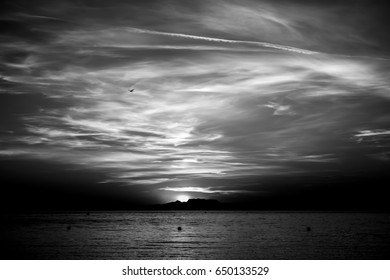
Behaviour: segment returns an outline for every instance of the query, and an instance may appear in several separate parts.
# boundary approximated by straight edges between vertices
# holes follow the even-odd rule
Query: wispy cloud
[[[193,192],[198,193],[213,194],[217,193],[218,194],[223,194],[240,193],[244,193],[248,191],[242,190],[224,190],[223,191],[224,187],[175,187],[166,187],[158,189],[163,191],[182,192]],[[220,188],[219,190],[217,189]]]
[[[275,109],[275,110],[273,114],[276,115],[295,115],[296,113],[292,110],[290,105],[281,105],[274,102],[270,102],[263,107],[269,107],[267,108]]]
[[[292,47],[275,44],[264,42],[249,41],[239,40],[232,40],[228,39],[216,38],[202,36],[198,36],[186,34],[177,33],[161,32],[150,30],[131,28],[130,31],[149,34],[167,36],[183,38],[197,40],[202,40],[206,41],[223,43],[236,44],[243,44],[276,49],[288,51],[305,54],[315,54],[318,52],[313,51],[296,48]]]
[[[390,135],[390,130],[378,129],[374,130],[362,130],[355,134],[355,137],[370,137],[375,136]]]
[[[109,8],[91,7],[86,3],[77,7],[65,1],[63,5],[66,15],[55,5],[26,13],[10,13],[8,19],[16,24],[15,31],[2,36],[0,63],[3,131],[0,154],[5,157],[30,158],[64,162],[82,168],[91,168],[107,176],[99,182],[142,187],[146,190],[196,192],[208,194],[241,192],[263,187],[264,179],[278,175],[282,180],[291,174],[333,173],[359,155],[363,160],[373,155],[387,159],[390,86],[388,79],[388,61],[375,59],[375,53],[366,45],[375,44],[346,19],[338,17],[336,12],[346,8],[337,6],[325,8],[317,5],[281,4],[252,1],[241,3],[230,1],[209,1],[195,3],[191,13],[185,12],[188,6],[177,2],[174,6],[158,4],[122,3]],[[357,47],[368,51],[365,56],[356,56]],[[357,145],[355,141],[362,142],[366,145]]]

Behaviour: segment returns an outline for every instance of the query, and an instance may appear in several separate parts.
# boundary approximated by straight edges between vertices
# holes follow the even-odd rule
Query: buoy
[[[306,229],[307,231],[311,231],[311,227],[307,227]]]
[[[182,229],[179,225],[178,230],[179,231],[183,230]]]

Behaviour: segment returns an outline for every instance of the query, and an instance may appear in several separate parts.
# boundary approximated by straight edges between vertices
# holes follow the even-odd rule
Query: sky
[[[205,198],[234,203],[252,203],[275,209],[367,209],[388,208],[385,197],[390,159],[390,35],[387,29],[389,22],[384,3],[372,1],[225,1],[221,0],[179,1],[81,1],[32,1],[15,0],[2,2],[0,10],[0,157],[2,208],[15,209],[92,207],[105,209],[140,204],[166,203],[181,198]]]

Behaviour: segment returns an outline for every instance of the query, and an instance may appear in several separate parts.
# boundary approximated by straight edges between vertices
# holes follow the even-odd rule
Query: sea
[[[390,213],[324,212],[283,212],[209,211],[166,211],[162,212],[144,211],[133,212],[70,212],[11,214],[1,214],[1,259],[19,259],[54,260],[79,259],[88,260],[99,259],[103,260],[178,259],[203,260],[244,259],[296,260],[319,259],[390,259]]]

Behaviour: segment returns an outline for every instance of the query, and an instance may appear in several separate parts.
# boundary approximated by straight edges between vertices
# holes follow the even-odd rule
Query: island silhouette
[[[184,202],[178,200],[176,201],[163,204],[157,204],[145,206],[144,210],[162,211],[167,210],[181,210],[185,211],[187,210],[191,211],[204,210],[237,210],[264,210],[258,204],[244,203],[224,203],[219,201],[215,199],[210,199],[194,198]]]
[[[197,198],[195,199],[190,199],[186,202],[182,202],[178,200],[177,201],[164,204],[154,205],[158,210],[222,210],[228,205],[225,205],[217,200],[213,199],[205,199]]]

